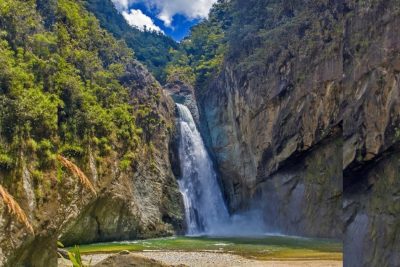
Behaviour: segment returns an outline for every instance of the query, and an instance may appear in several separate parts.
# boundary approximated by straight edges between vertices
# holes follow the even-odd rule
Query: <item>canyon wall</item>
[[[254,205],[264,210],[265,220],[269,226],[290,234],[341,238],[342,171],[341,169],[342,159],[339,147],[341,143],[341,124],[339,111],[341,95],[340,82],[343,74],[342,43],[343,12],[341,5],[310,5],[295,11],[299,14],[289,18],[289,22],[283,24],[264,33],[262,41],[254,39],[242,44],[231,44],[232,56],[228,56],[220,75],[210,85],[206,93],[199,96],[201,114],[209,129],[210,145],[215,155],[231,211],[242,211]]]
[[[91,242],[110,241],[165,236],[181,232],[183,228],[183,204],[176,180],[173,174],[169,157],[170,143],[175,130],[175,111],[172,99],[164,95],[162,87],[143,65],[133,58],[133,53],[123,42],[115,40],[111,35],[101,28],[96,18],[87,11],[81,1],[67,0],[47,0],[11,1],[0,1],[0,114],[0,266],[57,266],[57,241],[67,246]]]
[[[344,262],[345,266],[397,266],[400,260],[400,231],[399,218],[400,207],[398,201],[400,191],[399,182],[399,159],[400,93],[400,30],[398,26],[400,22],[400,1],[376,1],[372,3],[354,3],[350,6],[353,10],[347,20],[344,41],[344,76],[342,84],[344,94],[341,110],[343,117],[343,139],[344,199],[345,253]]]
[[[67,245],[107,241],[141,239],[159,236],[167,236],[183,231],[183,204],[176,180],[171,168],[170,157],[170,144],[174,135],[175,127],[175,107],[171,98],[165,96],[161,87],[149,72],[140,63],[129,65],[127,74],[121,79],[123,84],[130,89],[130,94],[135,106],[145,105],[151,107],[153,115],[160,123],[152,132],[147,143],[136,149],[137,156],[128,168],[121,169],[121,161],[116,153],[114,158],[105,161],[111,164],[103,169],[108,171],[103,178],[103,187],[97,199],[84,207],[79,216],[63,229],[60,240]],[[90,173],[98,173],[94,168]],[[90,168],[90,155],[88,164]]]
[[[43,179],[49,182],[44,185],[35,183],[32,172],[38,159],[28,151],[22,152],[15,169],[12,173],[0,173],[5,177],[14,176],[13,184],[7,187],[26,213],[35,233],[34,235],[16,219],[15,215],[10,214],[5,203],[1,200],[0,241],[1,246],[0,257],[0,265],[11,266],[27,265],[34,266],[57,265],[57,240],[68,246],[85,243],[145,238],[170,235],[183,230],[183,204],[169,159],[169,144],[174,128],[174,106],[172,100],[163,96],[161,88],[143,66],[135,62],[128,69],[124,78],[127,87],[131,90],[132,100],[152,103],[153,114],[164,121],[149,138],[148,143],[139,146],[136,151],[137,155],[127,167],[123,161],[123,157],[116,152],[112,152],[105,158],[99,158],[100,149],[96,144],[86,147],[85,155],[76,160],[71,159],[95,186],[96,195],[82,185],[77,175],[67,168],[51,169],[43,173]],[[158,94],[161,98],[155,102],[149,99]],[[45,192],[44,196],[39,192]]]
[[[400,50],[399,1],[306,1],[302,4],[289,4],[275,20],[246,35],[251,36],[229,41],[230,49],[219,75],[210,82],[205,92],[198,92],[201,118],[208,127],[209,145],[216,159],[227,199],[231,210],[236,213],[252,207],[262,208],[267,225],[273,230],[291,234],[322,237],[345,238],[345,266],[395,266],[399,253],[398,182],[399,102],[399,55]],[[250,32],[260,20],[255,19],[260,9],[257,1],[244,2],[232,0],[232,7],[241,18],[236,23]],[[274,0],[268,4],[273,8]]]

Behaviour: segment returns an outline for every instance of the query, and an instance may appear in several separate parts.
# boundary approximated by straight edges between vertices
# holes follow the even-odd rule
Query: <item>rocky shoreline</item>
[[[158,251],[148,251],[131,253],[127,251],[123,251],[115,254],[91,254],[82,256],[82,258],[86,264],[90,262],[92,266],[117,266],[121,267],[128,266],[176,266],[207,267],[216,266],[220,267],[229,266],[242,267],[246,266],[261,267],[290,267],[294,266],[303,267],[339,267],[343,266],[342,261],[328,260],[287,260],[265,261],[253,259],[249,259],[241,256],[223,252],[211,252],[207,251],[197,252]],[[59,259],[58,263],[58,267],[65,267],[70,266],[71,263],[67,260],[63,259]]]

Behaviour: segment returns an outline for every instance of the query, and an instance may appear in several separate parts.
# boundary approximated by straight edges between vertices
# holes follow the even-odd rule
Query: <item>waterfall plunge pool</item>
[[[342,243],[338,241],[323,239],[315,239],[285,236],[266,236],[256,237],[209,237],[205,236],[199,237],[186,237],[182,236],[142,240],[102,243],[93,244],[80,246],[81,254],[115,253],[126,250],[133,252],[155,251],[188,252],[206,252],[227,253],[242,256],[246,258],[269,261],[280,260],[327,260],[342,261]]]
[[[186,252],[230,254],[261,261],[342,261],[342,243],[334,240],[305,238],[276,235],[266,235],[260,218],[251,213],[233,216],[229,214],[218,183],[216,173],[203,141],[190,112],[186,106],[177,104],[177,108],[179,115],[177,123],[180,130],[179,151],[180,164],[182,176],[178,180],[179,187],[185,204],[185,215],[187,227],[187,236],[181,236],[131,241],[100,243],[80,246],[81,254],[101,254],[116,253],[125,250],[138,253],[145,252],[159,252],[182,253]]]

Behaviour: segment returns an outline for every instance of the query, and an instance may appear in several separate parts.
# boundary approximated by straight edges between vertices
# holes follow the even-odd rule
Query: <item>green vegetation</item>
[[[333,55],[340,49],[340,43],[335,41],[342,33],[343,28],[339,21],[340,13],[337,9],[338,6],[328,1],[307,1],[293,0],[287,1],[271,0],[267,1],[251,0],[245,2],[233,0],[232,5],[232,25],[228,32],[229,46],[229,52],[227,56],[230,62],[235,63],[236,68],[249,78],[261,76],[265,77],[267,73],[278,72],[282,75],[286,75],[286,65],[294,58],[313,58],[317,62]],[[304,81],[305,77],[296,77],[298,81],[291,81],[295,83]]]
[[[81,254],[79,247],[80,246],[75,246],[72,248],[68,250],[70,251],[67,251],[68,255],[68,258],[71,262],[73,266],[74,267],[89,267],[90,265],[90,261],[88,264],[84,264],[82,259]],[[57,241],[57,247],[60,248],[64,248],[64,245],[59,241]],[[60,253],[59,256],[63,258],[63,257]]]
[[[133,160],[135,152],[141,144],[145,144],[163,123],[154,107],[160,100],[157,84],[150,85],[140,97],[135,97],[136,84],[130,70],[143,67],[133,61],[133,53],[123,41],[118,41],[110,34],[101,28],[96,18],[84,9],[80,1],[70,0],[27,0],[2,0],[0,4],[0,110],[0,172],[7,174],[2,182],[8,184],[14,183],[12,170],[16,168],[22,153],[29,155],[31,165],[30,170],[39,184],[42,179],[41,171],[60,169],[57,159],[57,153],[79,161],[86,156],[89,147],[101,157],[106,157],[115,151],[120,155],[126,155],[123,160]],[[62,170],[58,170],[57,180],[61,181]],[[34,191],[45,195],[40,188]]]
[[[90,266],[90,263],[87,265],[84,264],[81,257],[81,253],[78,246],[73,247],[75,248],[70,249],[70,251],[68,251],[69,260],[72,262],[73,266],[74,267],[85,267]]]
[[[121,14],[120,15],[110,0],[85,0],[86,7],[99,19],[101,26],[113,34],[116,38],[124,40],[129,47],[133,49],[138,60],[145,64],[157,79],[161,82],[165,82],[166,79],[164,70],[166,66],[171,60],[171,56],[168,51],[178,49],[178,44],[169,37],[161,33],[149,30],[141,31],[133,27],[129,26]]]
[[[110,252],[117,252],[125,250],[134,251],[154,250],[169,251],[215,251],[235,254],[250,258],[254,258],[262,260],[300,260],[342,260],[342,245],[338,242],[320,239],[309,239],[292,237],[276,236],[267,236],[258,238],[226,238],[194,237],[180,237],[164,238],[145,240],[126,242],[101,243],[81,246],[80,249],[81,253],[88,254]]]
[[[166,69],[167,81],[180,80],[195,86],[200,89],[205,86],[209,78],[218,73],[222,64],[226,50],[226,43],[225,32],[228,28],[230,24],[229,7],[229,3],[223,0],[219,0],[214,6],[210,12],[209,18],[198,25],[192,28],[190,36],[182,41],[180,48],[177,50],[169,50],[173,60],[168,64]]]
[[[202,93],[220,72],[225,61],[230,62],[231,70],[238,72],[249,80],[259,77],[266,77],[266,73],[275,71],[285,75],[285,64],[295,57],[308,57],[322,60],[340,49],[340,43],[332,41],[342,34],[343,27],[338,23],[339,13],[337,7],[328,1],[308,1],[292,0],[288,1],[272,0],[265,1],[255,0],[244,1],[234,0],[229,1],[219,0],[211,10],[209,18],[193,28],[189,37],[182,41],[180,49],[170,51],[173,60],[166,67],[167,81],[179,79],[195,86],[198,94]],[[291,83],[300,83],[304,81],[304,77],[299,76]]]

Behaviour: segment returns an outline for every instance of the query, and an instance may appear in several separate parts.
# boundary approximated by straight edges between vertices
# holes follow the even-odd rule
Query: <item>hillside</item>
[[[215,251],[231,255],[233,244],[239,256],[255,257],[261,261],[274,260],[312,260],[321,267],[327,258],[334,264],[354,267],[375,266],[397,266],[400,261],[400,160],[400,0],[288,0],[218,0],[210,11],[208,18],[192,28],[190,34],[179,45],[167,36],[130,27],[109,0],[0,0],[0,266],[57,266],[57,241],[65,245],[88,244],[87,251],[97,253],[101,249],[115,251],[126,248],[141,252],[154,248],[167,257],[169,252],[202,255]],[[196,236],[186,237],[136,241],[142,239],[185,234]],[[114,261],[135,256],[125,252]],[[92,246],[96,242],[114,242]]]
[[[203,133],[216,160],[230,209],[239,212],[255,207],[263,211],[265,222],[272,230],[297,235],[344,238],[345,266],[392,266],[399,261],[397,250],[399,246],[398,222],[399,206],[395,204],[399,190],[397,169],[399,148],[398,128],[400,116],[399,103],[399,53],[400,49],[399,30],[399,1],[285,1],[234,0],[217,2],[208,20],[195,27],[184,42],[182,51],[170,65],[171,77],[194,77],[184,82],[194,85]],[[185,64],[191,67],[185,70]]]
[[[0,182],[2,191],[0,233],[0,265],[17,266],[29,264],[36,266],[55,265],[57,240],[60,238],[67,245],[87,242],[167,235],[179,230],[182,218],[180,196],[169,162],[169,138],[173,130],[173,107],[170,99],[165,98],[158,83],[141,64],[133,59],[133,52],[126,45],[101,28],[97,19],[86,10],[81,2],[72,0],[46,1],[22,1],[6,0],[0,2],[0,95]]]
[[[129,48],[133,49],[136,58],[145,65],[160,82],[165,82],[166,77],[164,69],[171,59],[170,50],[176,50],[179,45],[167,35],[152,31],[141,31],[133,27],[129,26],[124,18],[115,8],[111,0],[85,0],[84,2],[87,9],[94,14],[99,21],[101,26],[113,34],[115,38],[124,40]]]

